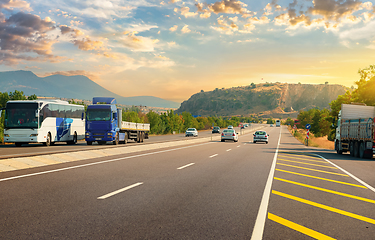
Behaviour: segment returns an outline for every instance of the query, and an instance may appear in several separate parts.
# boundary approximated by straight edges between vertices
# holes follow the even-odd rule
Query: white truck
[[[351,104],[342,104],[338,117],[336,132],[335,145],[335,149],[338,154],[349,151],[351,156],[363,158],[372,158],[375,151],[375,138],[374,128],[375,106],[370,106]]]

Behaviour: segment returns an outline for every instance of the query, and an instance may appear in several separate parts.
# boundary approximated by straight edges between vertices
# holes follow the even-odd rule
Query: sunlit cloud
[[[188,26],[189,25],[185,25],[181,30],[181,33],[186,34],[186,33],[190,33],[191,31]]]

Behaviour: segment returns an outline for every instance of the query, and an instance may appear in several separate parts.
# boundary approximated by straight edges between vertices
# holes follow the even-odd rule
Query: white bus
[[[280,120],[276,120],[276,127],[280,127],[281,123]]]
[[[55,142],[66,142],[69,144],[75,144],[79,140],[84,139],[85,133],[85,121],[83,117],[84,111],[84,106],[69,104],[68,102],[59,100],[19,100],[15,101],[8,101],[5,108],[0,110],[5,110],[4,133],[4,142],[15,143],[16,147],[20,146],[24,143],[44,143],[47,147]]]

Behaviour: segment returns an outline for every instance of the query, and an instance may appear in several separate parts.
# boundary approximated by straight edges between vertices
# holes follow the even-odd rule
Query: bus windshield
[[[110,119],[110,114],[111,112],[109,108],[109,110],[99,109],[91,109],[87,111],[87,120],[90,121],[109,121]]]
[[[5,127],[6,128],[38,128],[38,117],[36,117],[37,110],[38,108],[38,104],[36,103],[8,103],[6,106]]]

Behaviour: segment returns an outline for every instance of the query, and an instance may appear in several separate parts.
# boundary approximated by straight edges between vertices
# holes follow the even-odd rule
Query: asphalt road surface
[[[344,155],[337,155],[332,151],[304,147],[293,138],[285,128],[265,127],[270,136],[269,143],[252,143],[252,134],[241,135],[238,143],[213,141],[156,150],[152,150],[41,167],[0,173],[0,227],[1,239],[263,239],[373,239],[375,235],[375,190],[370,186],[375,186],[375,161],[364,161]]]

